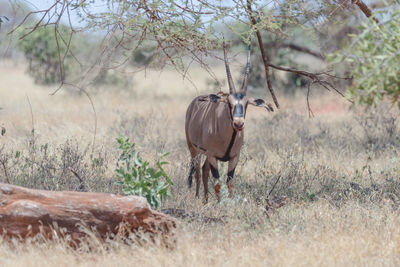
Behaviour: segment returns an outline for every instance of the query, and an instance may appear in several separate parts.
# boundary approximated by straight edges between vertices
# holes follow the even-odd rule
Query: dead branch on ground
[[[69,169],[79,181],[80,184],[79,185],[77,189],[77,191],[82,192],[88,192],[88,190],[83,180],[78,173],[71,168]]]

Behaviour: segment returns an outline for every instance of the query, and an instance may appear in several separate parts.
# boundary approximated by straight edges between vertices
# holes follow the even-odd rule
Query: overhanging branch
[[[357,5],[361,11],[365,14],[366,17],[370,18],[372,16],[372,12],[370,8],[361,0],[352,0],[352,3]],[[379,23],[379,21],[374,15],[373,20],[377,23]]]
[[[265,52],[263,43],[261,35],[259,30],[257,28],[256,33],[257,37],[264,65],[266,78],[267,82],[267,85],[272,97],[276,107],[279,109],[279,104],[273,89],[270,78],[269,71],[269,63],[268,58]],[[256,20],[253,15],[253,13],[251,5],[251,0],[247,0],[247,9],[250,19],[252,25],[254,26],[257,24]]]
[[[266,48],[267,47],[282,48],[286,48],[307,54],[308,54],[322,60],[325,60],[325,56],[320,53],[316,51],[314,51],[306,47],[301,46],[296,44],[290,43],[281,43],[273,42],[269,42],[264,44]]]
[[[337,89],[332,83],[325,78],[333,78],[347,80],[352,78],[350,77],[341,77],[333,75],[328,72],[327,71],[314,73],[301,70],[297,70],[297,69],[278,66],[270,63],[269,64],[270,67],[278,70],[290,72],[295,73],[299,75],[304,76],[310,79],[310,83],[314,83],[319,84],[325,88],[325,89],[330,90],[332,89],[344,98],[344,94]]]

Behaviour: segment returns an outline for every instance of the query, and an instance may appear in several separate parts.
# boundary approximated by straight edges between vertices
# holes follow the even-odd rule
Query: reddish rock
[[[60,191],[48,191],[31,189],[0,183],[0,234],[11,237],[17,236],[22,237],[33,236],[41,231],[50,239],[54,231],[71,235],[73,241],[85,236],[83,225],[92,230],[94,226],[98,234],[103,239],[111,234],[134,232],[139,229],[152,235],[159,234],[163,237],[173,237],[173,230],[176,226],[175,220],[167,215],[158,212],[151,209],[145,198],[136,196],[121,196],[112,194]],[[124,223],[124,229],[121,229],[121,223]]]

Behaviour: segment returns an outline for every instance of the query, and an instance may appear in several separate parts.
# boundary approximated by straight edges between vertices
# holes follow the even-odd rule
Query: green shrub
[[[371,20],[370,23],[362,23],[360,33],[351,35],[352,39],[351,44],[342,51],[330,56],[333,63],[345,62],[348,66],[348,68],[353,79],[352,87],[349,88],[348,92],[350,96],[356,103],[370,105],[376,105],[385,98],[396,104],[400,107],[400,77],[399,73],[400,57],[400,30],[399,26],[400,16],[400,9],[389,9],[387,13],[383,14],[386,20],[377,24]]]
[[[23,38],[17,45],[18,49],[22,51],[29,64],[28,68],[28,72],[31,77],[34,78],[35,83],[43,84],[47,85],[57,83],[61,81],[61,73],[60,68],[63,67],[63,74],[66,78],[71,74],[73,66],[70,53],[66,53],[67,47],[61,39],[68,40],[70,32],[66,26],[60,26],[58,29],[59,33],[58,40],[59,38],[58,46],[55,36],[54,28],[49,26],[41,27]],[[25,32],[21,32],[23,35]]]
[[[135,149],[135,144],[130,142],[128,138],[121,137],[117,139],[121,153],[118,164],[118,168],[115,170],[117,175],[121,180],[118,184],[122,185],[122,190],[124,194],[142,196],[146,198],[150,205],[154,208],[158,208],[163,200],[170,196],[169,187],[174,184],[164,170],[162,166],[169,163],[163,160],[169,153],[158,153],[158,160],[154,166],[150,166],[149,162],[144,160]]]

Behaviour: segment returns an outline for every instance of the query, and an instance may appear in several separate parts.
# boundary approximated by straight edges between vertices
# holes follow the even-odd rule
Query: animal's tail
[[[190,189],[192,186],[192,177],[195,170],[194,161],[194,159],[191,159],[190,164],[190,169],[188,177],[188,185]]]

